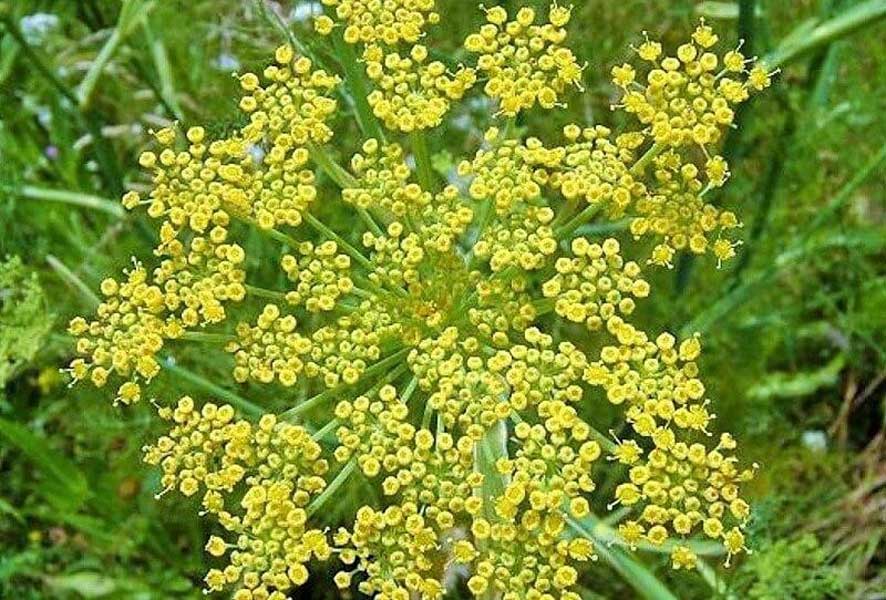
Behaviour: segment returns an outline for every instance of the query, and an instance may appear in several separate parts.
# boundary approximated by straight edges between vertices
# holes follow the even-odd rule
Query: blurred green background
[[[531,114],[520,126],[547,138],[568,121],[619,125],[609,108],[616,92],[608,81],[609,68],[626,60],[645,29],[672,45],[686,38],[701,15],[732,43],[743,37],[752,54],[785,58],[773,90],[749,104],[725,144],[734,175],[718,199],[745,221],[739,257],[721,269],[685,259],[652,277],[654,293],[639,312],[651,329],[705,333],[704,375],[722,425],[734,431],[749,458],[762,466],[751,491],[754,509],[749,544],[755,552],[726,571],[715,557],[703,573],[671,573],[665,556],[642,555],[637,558],[679,598],[796,599],[886,598],[886,165],[886,1],[790,0],[695,2],[688,0],[576,0],[571,47],[587,63],[584,93],[571,97],[569,109],[552,115]],[[124,189],[146,189],[136,159],[150,132],[178,120],[222,132],[237,120],[235,71],[260,68],[284,38],[281,24],[322,53],[308,21],[317,4],[298,0],[268,1],[165,0],[153,2],[108,0],[17,0],[0,4],[0,537],[0,598],[199,598],[205,559],[202,546],[209,529],[190,502],[176,497],[154,501],[158,475],[141,463],[141,446],[158,432],[150,405],[114,409],[107,395],[82,386],[70,390],[59,371],[69,359],[67,319],[90,310],[99,281],[124,269],[133,255],[147,260],[154,235],[144,216],[124,214],[116,200]],[[488,105],[470,99],[457,109],[448,130],[434,133],[435,162],[442,170],[474,146],[491,119]],[[181,347],[174,354],[191,375],[163,372],[153,393],[168,400],[188,390],[207,395],[199,380],[228,381],[226,361]],[[437,0],[444,18],[429,42],[448,62],[459,62],[461,39],[481,21],[473,0]],[[613,567],[601,560],[582,575],[586,599],[644,597]],[[271,246],[257,236],[246,241],[250,273],[272,277],[276,271]],[[345,107],[335,126],[343,157],[358,147],[361,140]],[[853,26],[799,54],[791,48],[849,17]],[[320,573],[298,598],[340,597]],[[624,231],[617,223],[595,231]]]

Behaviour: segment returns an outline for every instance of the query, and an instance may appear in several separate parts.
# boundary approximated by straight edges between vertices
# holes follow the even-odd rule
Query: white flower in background
[[[221,52],[215,60],[214,64],[215,68],[221,71],[234,71],[240,68],[240,61],[232,54],[228,52]]]
[[[289,17],[289,22],[305,22],[314,17],[323,13],[323,8],[321,2],[301,2],[294,7],[290,12]]]
[[[49,13],[35,13],[21,18],[19,25],[22,33],[26,41],[31,45],[39,45],[43,43],[48,35],[54,30],[58,28],[60,22],[57,15]]]
[[[803,432],[802,437],[802,442],[805,447],[813,452],[820,453],[826,451],[828,443],[826,433],[820,430],[808,430]]]

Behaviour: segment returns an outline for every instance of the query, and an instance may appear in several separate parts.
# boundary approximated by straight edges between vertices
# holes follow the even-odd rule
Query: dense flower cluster
[[[562,45],[567,35],[565,28],[570,21],[571,10],[555,4],[551,6],[547,25],[535,25],[536,15],[534,8],[525,7],[520,9],[513,20],[509,21],[507,11],[501,7],[488,8],[486,12],[487,24],[465,40],[465,49],[479,55],[478,70],[488,78],[484,90],[489,97],[501,100],[501,112],[510,117],[537,104],[547,109],[554,108],[560,98],[569,87],[580,87],[582,68],[570,49]]]
[[[316,29],[362,51],[360,88],[372,87],[359,119],[411,136],[393,142],[376,130],[353,148],[331,152],[339,79],[283,45],[263,75],[239,74],[245,126],[214,140],[201,127],[156,132],[157,149],[140,157],[154,184],[144,199],[132,191],[122,201],[160,221],[155,269],[136,263],[121,281],[107,279],[95,320],[73,319],[69,330],[77,339],[71,375],[101,387],[113,376],[122,381],[116,396],[125,404],[140,400],[143,385],[161,372],[167,342],[202,341],[225,347],[235,382],[270,387],[267,412],[255,422],[237,417],[232,406],[197,405],[188,396],[158,411],[171,430],[146,449],[145,460],[161,468],[163,489],[196,495],[223,533],[206,543],[214,562],[205,579],[209,591],[230,590],[236,600],[278,600],[297,596],[313,561],[337,561],[335,584],[384,600],[440,600],[460,577],[474,596],[519,600],[576,600],[584,563],[597,557],[600,540],[578,525],[606,507],[622,507],[615,543],[667,552],[677,570],[696,565],[695,539],[716,540],[730,559],[745,549],[743,529],[750,510],[740,491],[754,469],[740,467],[734,438],[724,432],[712,443],[714,415],[699,373],[700,340],[643,333],[631,319],[651,290],[643,269],[668,264],[680,249],[728,260],[736,245],[724,235],[740,225],[734,214],[705,203],[705,191],[726,181],[729,168],[715,150],[736,104],[769,84],[769,75],[735,51],[715,54],[716,35],[703,22],[675,57],[663,57],[661,44],[647,40],[636,51],[651,67],[643,78],[632,65],[615,67],[612,78],[624,94],[619,106],[639,123],[619,135],[602,126],[567,125],[559,142],[517,135],[511,117],[523,111],[555,109],[580,82],[583,69],[565,43],[570,10],[554,4],[543,26],[532,9],[485,8],[487,22],[464,43],[477,62],[451,72],[420,43],[439,18],[433,0],[323,0],[330,11],[316,20]],[[490,118],[501,119],[459,165],[447,186],[431,168],[422,131],[440,125],[453,104],[479,80],[498,109]],[[274,290],[246,284],[246,251],[237,243],[251,227],[283,247]],[[616,237],[597,239],[581,229],[599,215],[629,219],[631,234],[654,242],[629,251]],[[319,510],[352,482],[353,473],[378,492],[364,495],[352,517],[336,522]],[[597,431],[601,395],[617,409],[625,426],[615,443]],[[625,466],[612,471],[617,484],[598,488],[596,477],[608,458]],[[332,157],[350,153],[347,168]],[[324,219],[345,212],[349,220]]]

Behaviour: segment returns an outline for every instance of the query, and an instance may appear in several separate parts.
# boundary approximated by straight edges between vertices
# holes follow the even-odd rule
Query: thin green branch
[[[799,56],[816,48],[851,34],[860,29],[876,22],[886,16],[886,0],[868,0],[850,7],[835,17],[819,22],[805,22],[783,40],[781,44],[772,51],[764,56],[761,61],[766,67],[771,69],[779,67]]]
[[[194,385],[208,392],[217,398],[228,402],[242,412],[251,416],[256,417],[262,415],[265,411],[258,405],[229,390],[223,388],[203,377],[185,368],[178,365],[172,357],[167,357],[159,362],[164,369],[177,377]]]
[[[655,142],[631,167],[630,171],[632,175],[637,176],[643,175],[647,166],[653,160],[664,151],[666,147],[664,143]]]
[[[225,344],[236,339],[234,335],[223,333],[216,333],[196,331],[185,331],[178,339],[184,341],[189,341],[205,343],[220,344]]]
[[[298,405],[281,413],[280,418],[286,420],[294,418],[316,407],[324,402],[331,397],[339,395],[343,389],[350,387],[351,384],[344,383],[332,388],[327,389],[311,398],[306,400]],[[361,375],[361,379],[367,378],[385,370],[392,365],[403,359],[410,350],[408,348],[404,348],[383,359],[366,369]]]
[[[100,298],[92,291],[88,285],[84,282],[60,260],[52,254],[46,255],[46,261],[62,280],[79,292],[82,297],[93,309],[99,306],[101,302]]]
[[[308,506],[306,510],[308,517],[313,515],[324,506],[326,502],[336,494],[341,487],[350,477],[357,465],[355,458],[352,458],[341,470],[333,480],[321,494],[314,499]]]
[[[124,0],[119,15],[117,24],[89,68],[77,89],[78,104],[82,110],[87,110],[90,104],[99,79],[120,45],[137,25],[143,21],[155,5],[155,0]]]
[[[602,208],[601,204],[590,204],[564,225],[555,230],[554,234],[557,239],[568,239],[580,227],[592,221]]]
[[[380,123],[368,102],[369,88],[368,82],[359,60],[352,46],[345,42],[340,31],[335,31],[332,35],[335,52],[345,74],[345,85],[350,92],[349,97],[353,103],[358,122],[364,135],[368,137],[374,138],[383,143],[385,139],[384,132]]]
[[[349,188],[354,188],[359,186],[359,182],[345,169],[329,156],[328,152],[321,146],[315,144],[309,143],[308,148],[310,154],[322,171],[343,190]],[[373,234],[377,236],[383,236],[383,231],[367,210],[357,206],[355,210]]]
[[[414,159],[415,159],[419,183],[424,190],[431,192],[435,191],[435,181],[431,159],[425,132],[419,130],[411,133],[410,137]]]
[[[284,301],[286,298],[286,294],[282,292],[279,292],[251,285],[245,285],[246,293],[252,296],[279,301]]]
[[[310,213],[304,213],[304,220],[317,231],[329,239],[336,241],[339,246],[350,256],[364,267],[371,271],[374,270],[371,261],[367,258],[358,250],[338,234],[320,221]]]
[[[5,192],[28,199],[62,203],[105,212],[117,218],[123,218],[126,213],[125,209],[117,202],[92,194],[63,190],[57,190],[28,185],[24,185],[19,187],[3,186]]]

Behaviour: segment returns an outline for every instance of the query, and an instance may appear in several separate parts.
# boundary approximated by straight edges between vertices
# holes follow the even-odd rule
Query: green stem
[[[311,398],[306,400],[300,404],[280,414],[280,418],[286,420],[294,418],[326,401],[330,397],[339,395],[343,389],[350,387],[350,384],[342,384],[335,387],[327,389]],[[366,378],[384,370],[399,361],[409,352],[409,348],[403,348],[368,368],[362,373],[361,378]]]
[[[302,216],[308,224],[320,233],[330,239],[336,241],[341,248],[356,261],[372,272],[372,263],[358,250],[345,240],[342,237],[320,221],[310,213],[306,213]]]
[[[259,406],[231,391],[226,389],[187,369],[177,365],[172,357],[168,357],[160,361],[161,365],[172,374],[208,392],[218,398],[226,401],[248,415],[257,416],[264,414],[264,410]]]
[[[346,170],[333,160],[322,146],[309,143],[308,148],[311,155],[322,171],[343,190],[349,188],[355,188],[359,186],[359,182]],[[361,218],[374,235],[379,236],[385,235],[382,230],[367,210],[360,207],[356,207],[356,211]]]
[[[434,177],[430,154],[427,142],[427,137],[423,131],[418,130],[411,132],[410,137],[414,158],[415,158],[419,181],[423,190],[432,192],[435,190],[434,185]]]
[[[278,301],[285,301],[286,297],[286,293],[269,290],[267,289],[250,285],[245,285],[244,287],[249,295]]]
[[[326,150],[321,146],[312,143],[308,143],[308,150],[310,155],[322,170],[342,189],[349,188],[353,188],[358,186],[357,180],[345,169],[332,159]]]
[[[352,458],[341,470],[333,480],[321,494],[314,499],[308,506],[306,510],[308,517],[312,516],[323,507],[326,502],[333,496],[350,477],[357,465],[356,459]]]
[[[886,16],[886,0],[866,0],[849,8],[837,16],[819,23],[810,29],[808,23],[800,26],[797,31],[788,35],[782,43],[774,50],[765,56],[761,61],[768,69],[776,68],[817,47],[848,35],[861,28],[871,24]]]
[[[121,8],[117,24],[95,59],[91,64],[86,74],[78,87],[77,94],[81,110],[87,110],[90,104],[99,79],[120,45],[136,25],[141,22],[153,8],[155,4],[153,0],[125,0]]]
[[[171,66],[168,53],[162,39],[155,34],[149,19],[145,17],[142,26],[151,54],[160,84],[160,93],[166,106],[170,109],[174,117],[180,120],[184,120],[184,114],[178,100]]]
[[[554,232],[556,238],[561,239],[569,238],[579,227],[589,222],[599,213],[602,208],[600,204],[590,204],[577,215]]]
[[[63,203],[105,212],[119,218],[125,217],[126,210],[117,202],[95,195],[85,193],[63,190],[56,190],[27,185],[16,187],[4,187],[4,191],[29,199]]]
[[[98,307],[101,302],[100,298],[72,271],[68,267],[52,254],[46,255],[46,261],[55,272],[67,283],[79,292],[83,298],[93,308]]]
[[[345,42],[341,32],[337,31],[332,34],[335,51],[345,74],[345,84],[349,91],[350,98],[353,103],[359,125],[365,136],[374,138],[383,144],[385,140],[385,135],[380,123],[371,108],[368,102],[369,89],[367,80],[353,47]]]
[[[626,582],[630,585],[646,600],[679,600],[676,596],[642,564],[620,549],[608,546],[608,541],[596,535],[596,527],[589,528],[572,517],[567,515],[565,519],[569,528],[579,535],[594,542],[595,551],[620,574]]]
[[[340,421],[338,419],[334,419],[328,423],[320,429],[315,432],[311,437],[316,441],[322,440],[327,435],[335,429],[340,425]]]
[[[185,331],[180,337],[176,338],[184,341],[188,341],[208,343],[218,343],[225,344],[236,339],[236,337],[230,334],[204,332],[190,331]]]
[[[630,170],[631,174],[635,176],[639,176],[644,174],[646,168],[651,161],[664,151],[666,147],[663,143],[655,142],[632,166]]]

